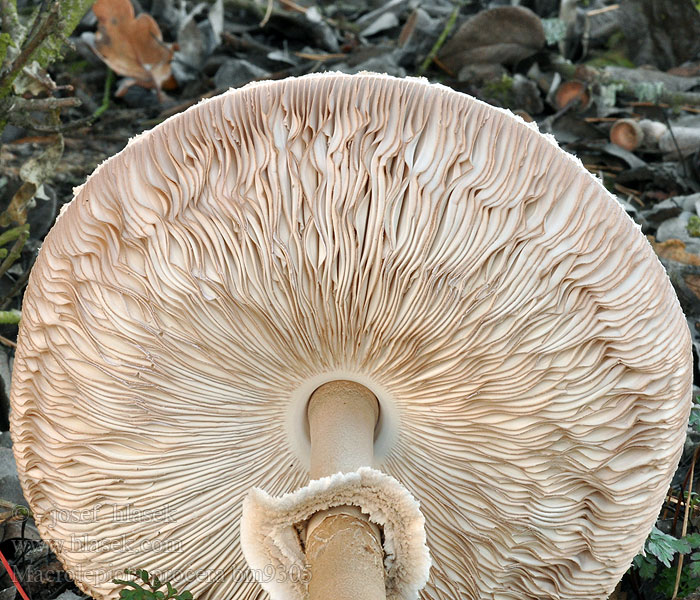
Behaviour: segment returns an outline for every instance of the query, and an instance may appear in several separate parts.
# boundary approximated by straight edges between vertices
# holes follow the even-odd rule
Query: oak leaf
[[[156,21],[147,13],[141,13],[137,18],[130,0],[97,0],[92,9],[98,21],[98,31],[95,36],[94,49],[103,61],[116,73],[129,78],[120,85],[117,95],[123,94],[129,86],[135,84],[148,88],[155,88],[160,96],[162,88],[172,84],[171,64],[174,49],[163,41],[162,34]]]

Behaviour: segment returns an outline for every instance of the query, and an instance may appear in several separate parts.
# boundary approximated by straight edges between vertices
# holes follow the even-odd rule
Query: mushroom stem
[[[310,571],[310,579],[308,587],[308,600],[386,600],[384,576],[383,552],[378,528],[357,507],[343,506],[318,513],[311,518],[307,527],[306,556]],[[374,433],[379,410],[376,398],[366,387],[350,381],[334,381],[323,385],[314,392],[309,402],[308,413],[311,441],[311,477],[315,479],[339,472],[352,472],[363,466],[372,466]]]

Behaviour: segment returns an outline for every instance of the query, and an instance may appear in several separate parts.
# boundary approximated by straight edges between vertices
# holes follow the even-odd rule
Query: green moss
[[[90,65],[87,60],[78,59],[74,60],[70,60],[66,59],[63,64],[65,68],[65,70],[74,75],[78,75],[87,71]]]
[[[585,63],[585,64],[591,67],[598,68],[603,68],[609,66],[613,66],[629,68],[635,68],[635,64],[628,58],[625,53],[619,50],[610,50],[600,53],[595,53],[595,57]]]
[[[693,237],[700,237],[700,217],[696,215],[692,215],[689,219],[688,223],[686,227],[688,234]]]
[[[631,68],[637,67],[627,56],[627,44],[623,33],[619,31],[612,34],[608,39],[605,45],[607,49],[604,51],[595,51],[591,52],[592,58],[584,64],[596,68],[602,68],[612,66]]]
[[[505,74],[501,78],[492,80],[485,83],[482,92],[485,97],[498,103],[503,106],[510,106],[514,103],[513,84],[513,78]]]

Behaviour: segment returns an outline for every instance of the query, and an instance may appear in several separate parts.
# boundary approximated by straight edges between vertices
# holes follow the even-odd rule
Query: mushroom
[[[423,534],[433,563],[420,598],[590,599],[607,597],[642,545],[656,518],[682,449],[691,398],[690,334],[672,287],[651,247],[612,196],[572,157],[519,118],[441,86],[365,73],[357,76],[326,74],[252,85],[201,103],[134,140],[87,179],[45,240],[26,292],[13,376],[11,426],[18,472],[39,529],[81,588],[99,600],[118,597],[111,579],[126,567],[145,568],[190,589],[199,600],[260,597],[259,579],[276,598],[312,593],[308,570],[292,571],[300,552],[315,552],[312,570],[331,586],[344,561],[361,565],[375,582],[377,553],[382,553],[388,597],[414,598],[428,573]],[[313,532],[342,530],[344,523],[366,538],[370,550],[314,547]],[[350,447],[331,403],[355,405]],[[241,549],[239,528],[244,500],[247,508]],[[308,404],[315,391],[323,400],[319,409]],[[275,558],[269,573],[258,566]],[[248,572],[243,551],[256,565]]]

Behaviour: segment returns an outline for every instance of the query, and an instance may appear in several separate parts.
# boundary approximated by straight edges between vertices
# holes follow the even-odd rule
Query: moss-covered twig
[[[59,32],[60,28],[59,2],[54,2],[50,7],[45,17],[34,33],[27,39],[19,54],[13,61],[8,72],[4,75],[0,81],[0,99],[6,98],[11,93],[13,83],[22,70],[29,62],[41,44],[50,36]],[[38,14],[37,19],[42,18]]]
[[[4,231],[0,236],[0,247],[4,246],[9,243],[15,241],[23,234],[29,231],[29,225],[23,225]]]
[[[67,37],[75,28],[84,14],[93,4],[94,0],[48,0],[48,9],[36,11],[27,34],[17,15],[16,0],[0,0],[3,31],[0,35],[0,100],[12,98],[16,80],[25,69],[35,61],[42,69],[61,56],[61,50],[67,42]],[[46,126],[36,122],[30,115],[34,108],[28,106],[22,111],[17,103],[12,102],[0,105],[0,133],[11,118],[14,124],[31,127],[38,130],[46,130]],[[49,126],[49,130],[60,130],[60,123]],[[6,51],[10,46],[17,48],[17,53]],[[12,28],[6,28],[6,23],[14,23]],[[10,110],[14,107],[15,113],[10,117]],[[47,102],[60,99],[42,99]]]
[[[25,288],[32,268],[36,259],[36,253],[34,253],[24,272],[17,278],[9,291],[5,296],[0,304],[0,310],[7,310],[16,296]]]
[[[0,324],[18,324],[21,319],[21,311],[13,309],[12,310],[0,311]]]
[[[614,75],[603,69],[599,69],[584,65],[575,65],[567,61],[554,62],[554,69],[568,79],[576,79],[591,84],[597,84],[603,86],[615,86],[616,90],[640,100],[651,100],[677,106],[685,105],[694,106],[700,106],[700,93],[696,92],[676,91],[668,89],[661,80],[655,80],[653,71],[645,72],[649,81],[645,82],[633,81],[628,80],[618,74]],[[653,98],[645,97],[649,94],[653,94]],[[660,77],[666,75],[661,72]]]
[[[72,128],[84,126],[89,119],[63,124],[59,120],[49,123],[38,121],[33,115],[38,112],[51,112],[66,108],[81,106],[82,102],[76,97],[54,98],[25,99],[15,96],[0,100],[0,119],[15,126],[29,128],[42,133],[60,133]]]
[[[2,277],[21,255],[21,253],[25,243],[29,236],[29,229],[28,225],[16,228],[21,230],[19,235],[6,257],[0,265],[0,277]]]

